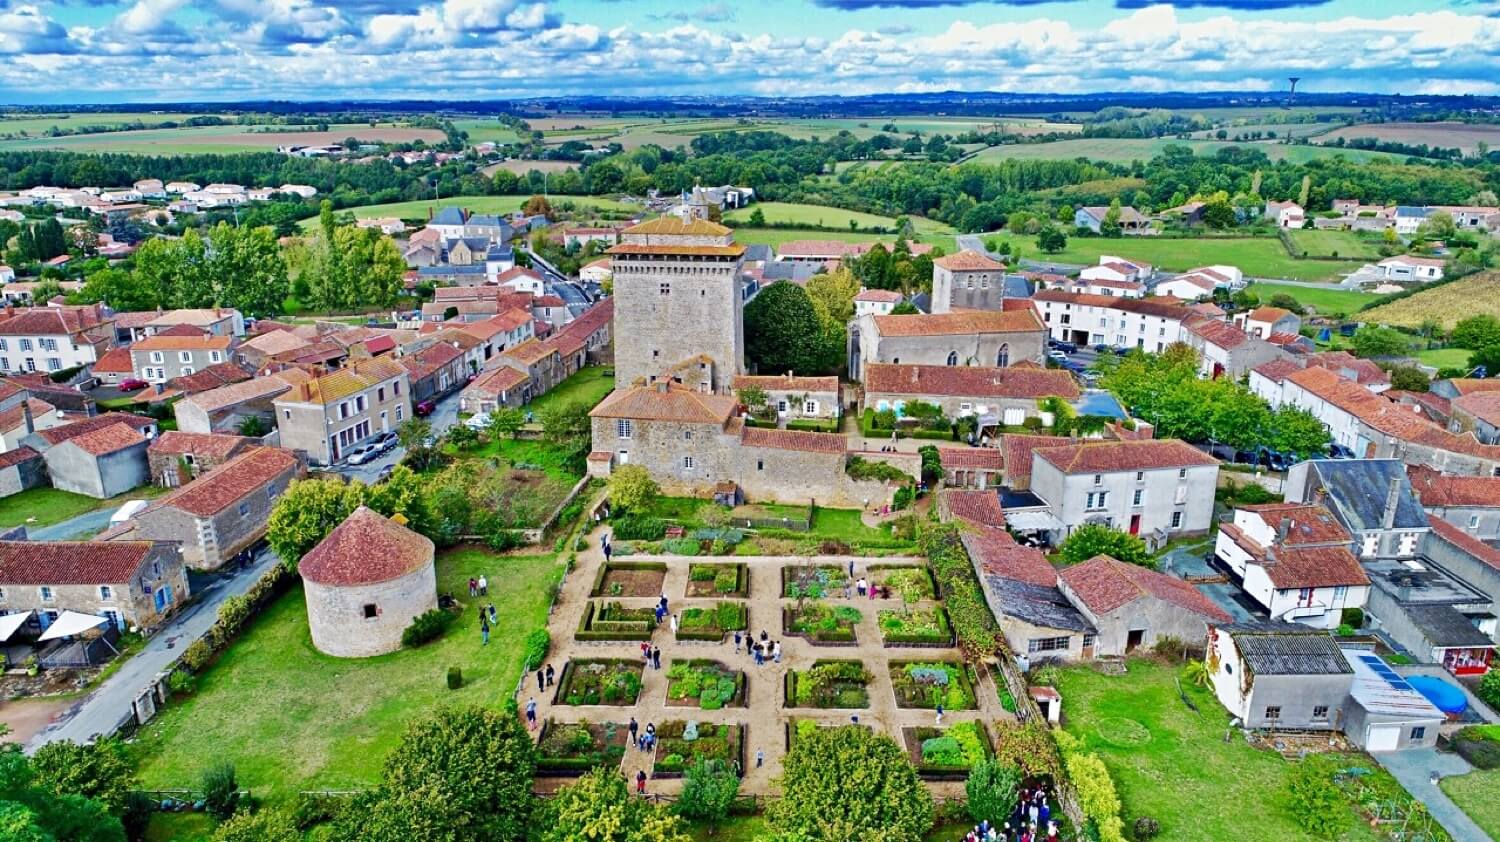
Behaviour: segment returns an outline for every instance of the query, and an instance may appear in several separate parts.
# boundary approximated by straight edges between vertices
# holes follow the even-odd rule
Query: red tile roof
[[[1038,549],[1021,545],[1004,529],[976,526],[963,534],[963,540],[973,557],[986,573],[1043,587],[1055,587],[1058,580],[1057,570],[1047,560],[1045,554]]]
[[[1347,544],[1308,545],[1291,542],[1268,548],[1261,545],[1233,523],[1224,523],[1219,530],[1249,555],[1265,572],[1273,587],[1281,590],[1326,587],[1368,585],[1369,578]]]
[[[41,454],[28,446],[21,446],[0,453],[0,469],[9,468],[31,460],[41,458]]]
[[[1287,376],[1295,372],[1302,370],[1303,366],[1291,360],[1283,358],[1278,358],[1252,368],[1253,371],[1279,384],[1283,382]]]
[[[857,294],[853,300],[860,302],[898,303],[905,298],[901,293],[889,290],[871,289],[866,289]]]
[[[1062,369],[981,367],[870,363],[866,367],[864,388],[867,394],[931,395],[953,397],[1035,399],[1052,396],[1073,400],[1081,394],[1077,383],[1068,371]]]
[[[527,374],[509,366],[498,366],[480,372],[477,378],[464,389],[464,393],[486,395],[493,397],[522,385],[530,380]]]
[[[55,411],[56,407],[48,402],[35,398],[28,398],[22,403],[0,412],[0,431],[8,431],[17,429],[23,426],[25,411],[29,407],[34,420],[42,416]]]
[[[1489,477],[1445,475],[1426,466],[1408,466],[1407,471],[1414,490],[1418,493],[1424,506],[1445,507],[1500,507],[1500,477]]]
[[[1152,470],[1202,466],[1217,466],[1219,461],[1178,439],[1151,439],[1131,441],[1092,442],[1056,447],[1038,447],[1034,453],[1066,474],[1081,474]]]
[[[155,454],[188,455],[221,459],[226,458],[239,450],[252,444],[254,440],[243,436],[214,433],[193,433],[174,430],[161,432],[148,448],[148,453]]]
[[[1457,527],[1437,516],[1429,515],[1428,519],[1435,534],[1444,540],[1473,556],[1483,563],[1500,571],[1500,550],[1472,537]]]
[[[998,448],[980,447],[976,448],[954,447],[939,447],[939,454],[942,467],[946,469],[971,469],[999,471],[1003,469],[1004,455]]]
[[[151,542],[74,542],[0,541],[0,585],[87,585],[128,583],[153,548]]]
[[[254,492],[262,493],[267,484],[288,471],[295,471],[299,464],[297,457],[290,451],[273,447],[256,447],[238,455],[202,475],[154,503],[151,508],[172,507],[200,517],[212,517]]]
[[[1251,338],[1245,331],[1229,323],[1204,317],[1194,317],[1186,322],[1184,326],[1192,333],[1200,337],[1206,342],[1227,350],[1231,350],[1249,342]]]
[[[416,381],[431,376],[443,367],[462,357],[464,352],[444,342],[436,342],[415,353],[399,358],[400,363],[406,368],[412,381]]]
[[[166,385],[167,389],[178,394],[194,394],[219,388],[223,386],[246,381],[252,379],[252,372],[237,363],[225,362],[210,365],[198,371],[170,379]]]
[[[1167,602],[1217,622],[1229,622],[1231,617],[1192,585],[1180,579],[1106,556],[1100,555],[1082,563],[1065,568],[1059,573],[1060,578],[1085,606],[1098,617],[1136,600],[1148,597]]]
[[[1273,323],[1292,314],[1289,310],[1283,308],[1268,306],[1262,306],[1251,311],[1247,316],[1247,320],[1251,320],[1259,322]]]
[[[125,347],[111,349],[101,356],[92,364],[91,369],[94,373],[116,373],[129,374],[133,372],[130,349]]]
[[[94,456],[108,455],[145,442],[146,438],[137,430],[128,424],[116,423],[72,437],[67,442]]]
[[[1005,469],[1005,478],[1010,487],[1016,490],[1024,490],[1029,488],[1034,449],[1046,447],[1057,447],[1080,443],[1082,439],[1044,435],[1006,434],[1001,437],[1001,447]]]
[[[391,581],[433,564],[434,546],[431,540],[361,505],[300,560],[297,570],[306,581],[330,587],[368,585]]]
[[[803,393],[819,392],[826,393],[837,393],[839,389],[838,378],[834,376],[823,377],[809,376],[795,376],[789,375],[738,375],[732,379],[732,388],[737,391],[752,388],[758,388],[766,392],[781,391],[789,391]]]
[[[1452,400],[1451,407],[1455,410],[1461,410],[1477,419],[1493,426],[1500,426],[1500,392],[1478,392],[1462,395]]]
[[[13,315],[0,317],[0,335],[71,335],[102,324],[96,304],[85,307],[36,307],[14,311]]]
[[[157,424],[154,418],[127,413],[113,412],[81,419],[65,425],[37,431],[37,435],[50,445],[55,445],[84,434],[120,423],[124,423],[138,430],[144,430]]]
[[[968,523],[998,528],[1003,528],[1005,521],[1002,507],[997,493],[992,490],[945,489],[942,493],[942,500],[952,517]]]
[[[1004,271],[1005,265],[995,261],[987,256],[972,250],[966,249],[951,255],[947,255],[933,260],[933,264],[951,271]]]
[[[733,413],[738,401],[729,396],[704,394],[672,381],[656,381],[651,383],[615,390],[590,412],[590,417],[723,424]]]
[[[1477,392],[1500,391],[1500,377],[1483,379],[1469,378],[1452,378],[1448,381],[1454,389],[1461,395]]]
[[[1288,531],[1282,543],[1287,546],[1327,543],[1339,543],[1351,541],[1353,537],[1335,518],[1331,512],[1321,505],[1298,503],[1270,503],[1239,506],[1240,510],[1256,514],[1272,531],[1277,531],[1282,521],[1287,521]]]
[[[939,314],[918,314],[873,316],[874,322],[880,335],[885,337],[902,336],[937,336],[1042,331],[1044,325],[1033,309],[1002,311],[970,311]]]
[[[200,332],[193,335],[171,335],[160,332],[154,335],[138,340],[130,346],[133,351],[166,350],[178,351],[183,350],[193,351],[198,350],[227,350],[233,342],[232,337],[204,334]]]
[[[746,426],[741,433],[740,445],[750,447],[759,447],[808,452],[845,453],[847,438],[841,434],[753,427]]]

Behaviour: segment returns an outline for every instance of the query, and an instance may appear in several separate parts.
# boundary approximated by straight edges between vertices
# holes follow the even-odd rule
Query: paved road
[[[399,445],[381,457],[358,466],[343,464],[335,467],[332,471],[344,476],[362,481],[368,484],[375,482],[383,466],[397,464],[405,453],[405,448]],[[432,426],[434,436],[440,437],[446,430],[456,422],[460,403],[459,396],[462,389],[453,392],[438,401],[434,412],[426,418]]]
[[[1432,781],[1432,776],[1444,777],[1467,774],[1474,768],[1458,754],[1441,753],[1432,748],[1420,748],[1394,752],[1382,752],[1372,756],[1393,775],[1415,799],[1425,805],[1431,814],[1455,840],[1470,842],[1490,842],[1491,838]]]
[[[274,564],[281,563],[276,555],[266,549],[257,558],[253,567],[218,581],[196,595],[196,601],[170,621],[149,640],[143,650],[128,660],[119,670],[45,728],[27,744],[26,751],[31,752],[48,743],[60,740],[87,741],[102,733],[110,732],[130,717],[133,701],[186,647],[206,633],[217,617],[219,606],[230,596],[243,594]]]
[[[49,526],[35,527],[27,527],[28,540],[39,541],[71,540],[85,533],[95,534],[108,527],[111,516],[119,509],[119,505],[113,505],[98,510],[89,512]]]

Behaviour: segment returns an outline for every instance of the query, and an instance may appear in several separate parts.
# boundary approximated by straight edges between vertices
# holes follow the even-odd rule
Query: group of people
[[[487,645],[489,641],[490,631],[491,626],[497,622],[497,610],[492,602],[486,605],[478,606],[478,611],[482,641],[482,645]],[[474,589],[474,587],[471,583],[471,596]]]
[[[1060,837],[1057,824],[1053,819],[1045,788],[1039,785],[1034,788],[1023,787],[1018,795],[1016,806],[1002,826],[998,827],[985,820],[976,826],[963,837],[962,842],[1058,842]]]
[[[478,578],[470,577],[468,584],[469,594],[471,598],[482,596],[487,596],[487,592],[488,586],[487,579],[482,573]]]
[[[659,670],[661,667],[661,651],[659,647],[655,647],[650,642],[644,641],[640,644],[645,667]]]
[[[747,632],[742,635],[738,630],[733,635],[734,651],[738,652],[742,643],[745,648],[746,654],[752,656],[756,665],[761,666],[769,660],[779,664],[781,660],[782,649],[780,641],[771,641],[767,631],[763,629],[757,639]]]

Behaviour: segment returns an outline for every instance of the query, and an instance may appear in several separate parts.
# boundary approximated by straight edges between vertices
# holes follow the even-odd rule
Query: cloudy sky
[[[0,0],[0,102],[112,102],[363,97],[484,99],[553,94],[847,94],[957,90],[1072,92],[1136,90],[1281,89],[1286,75],[1301,75],[1305,90],[1500,94],[1500,0],[1005,0],[981,3],[957,0],[356,0]]]

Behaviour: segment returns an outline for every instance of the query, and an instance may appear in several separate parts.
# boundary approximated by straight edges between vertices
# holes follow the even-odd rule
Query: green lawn
[[[733,817],[720,826],[712,833],[706,825],[693,826],[691,833],[695,842],[754,842],[768,832],[769,828],[764,818],[758,815],[754,816]],[[955,823],[936,826],[924,836],[924,842],[953,842],[960,839],[973,826],[962,823]]]
[[[356,218],[391,217],[415,220],[425,220],[430,212],[443,207],[456,206],[465,208],[476,213],[491,214],[518,212],[530,196],[526,195],[504,196],[469,196],[447,197],[437,200],[430,199],[354,207],[340,210],[352,212]],[[626,204],[609,198],[582,196],[551,196],[551,202],[555,208],[568,204],[576,207],[604,211],[627,212],[640,210],[640,206]],[[300,224],[305,228],[318,222],[315,217]]]
[[[894,226],[896,220],[892,217],[813,204],[773,202],[762,202],[749,207],[731,211],[724,216],[724,223],[732,227],[745,222],[759,208],[767,223],[847,228],[852,221],[862,228],[883,227],[889,228]],[[908,217],[919,234],[952,236],[955,230],[941,222],[923,217]]]
[[[1262,283],[1254,283],[1246,287],[1248,291],[1258,296],[1263,304],[1268,302],[1271,297],[1278,294],[1288,294],[1304,306],[1311,307],[1321,314],[1341,313],[1351,315],[1370,302],[1379,300],[1384,296],[1334,287],[1318,288]]]
[[[1378,240],[1365,237],[1351,231],[1306,229],[1299,229],[1286,232],[1300,251],[1311,257],[1351,258],[1369,260],[1378,260],[1380,256],[1378,249]]]
[[[283,798],[305,788],[341,789],[367,786],[377,779],[383,758],[398,741],[406,721],[444,703],[476,703],[498,708],[516,690],[524,635],[545,623],[549,587],[562,571],[553,556],[496,556],[478,549],[457,549],[438,557],[438,590],[466,599],[466,580],[483,572],[495,585],[490,594],[499,616],[489,647],[482,647],[470,606],[445,637],[424,647],[365,659],[339,659],[321,654],[310,643],[303,592],[298,586],[272,605],[199,681],[196,695],[169,704],[153,723],[139,732],[136,748],[142,788],[195,787],[203,769],[219,759],[235,762],[240,783],[260,796]],[[465,684],[459,691],[448,691],[444,679],[449,666],[461,666]]]
[[[215,825],[213,819],[204,813],[154,813],[148,826],[143,842],[202,842],[211,838]]]
[[[1362,264],[1356,261],[1307,260],[1292,258],[1276,237],[1212,238],[1125,237],[1118,239],[1070,236],[1065,250],[1055,254],[1042,254],[1033,237],[1001,235],[1001,240],[1009,239],[1030,259],[1093,265],[1101,255],[1113,255],[1147,262],[1169,271],[1182,271],[1207,265],[1226,264],[1239,267],[1247,276],[1312,280],[1331,280],[1356,269]]]
[[[1424,364],[1440,368],[1460,368],[1467,367],[1469,358],[1472,354],[1471,350],[1460,348],[1442,348],[1419,351],[1416,355],[1419,361]]]
[[[1500,839],[1500,769],[1482,771],[1477,770],[1466,775],[1443,778],[1439,783],[1440,788],[1477,824],[1493,838]]]
[[[0,499],[0,527],[8,528],[24,524],[32,526],[45,526],[61,522],[86,513],[123,502],[129,495],[110,500],[102,500],[49,487],[41,487],[29,489]]]
[[[550,391],[530,403],[525,409],[538,415],[548,406],[582,403],[590,408],[598,404],[614,387],[613,367],[590,366],[582,369],[570,376]]]
[[[1228,714],[1210,691],[1186,684],[1183,688],[1200,712],[1192,712],[1178,697],[1175,669],[1140,659],[1132,659],[1124,676],[1105,676],[1086,666],[1062,669],[1057,689],[1064,700],[1066,730],[1080,738],[1107,765],[1123,804],[1123,815],[1127,829],[1140,815],[1155,818],[1162,826],[1162,839],[1249,842],[1283,842],[1310,838],[1287,810],[1282,790],[1288,765],[1279,755],[1251,747],[1237,732],[1230,732]],[[1366,825],[1357,821],[1344,840],[1376,840]],[[1134,740],[1106,741],[1114,735],[1139,731],[1142,725],[1148,735],[1144,745]],[[1233,805],[1219,810],[1211,805]]]

